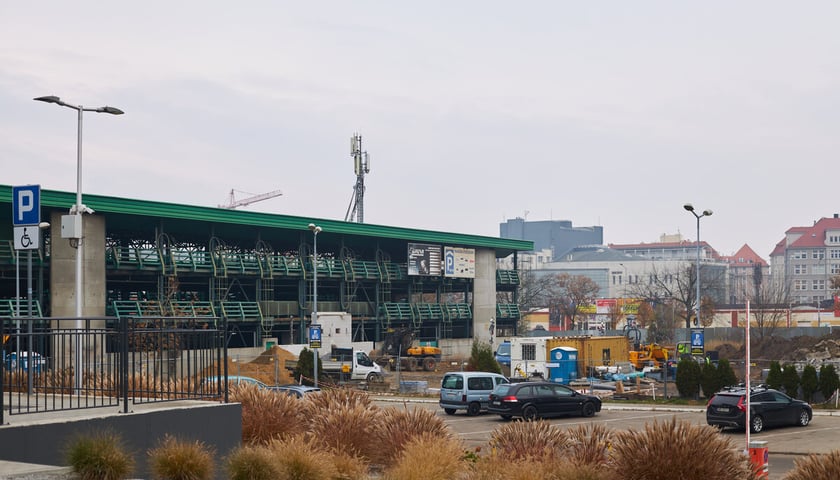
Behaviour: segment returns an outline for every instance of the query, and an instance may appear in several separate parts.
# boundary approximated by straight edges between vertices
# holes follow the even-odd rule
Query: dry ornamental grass
[[[840,479],[840,450],[835,450],[827,454],[822,455],[814,454],[802,459],[797,459],[793,470],[787,473],[783,480],[835,480]]]
[[[381,412],[374,435],[380,446],[378,460],[385,465],[391,465],[401,453],[408,442],[417,437],[424,435],[434,438],[446,439],[452,437],[451,429],[434,411],[420,408],[386,408]]]
[[[656,421],[646,425],[643,431],[619,431],[615,433],[615,440],[612,444],[611,459],[611,468],[618,472],[627,480],[647,480],[657,478],[678,478],[684,480],[750,480],[757,479],[748,459],[735,447],[728,438],[718,435],[715,428],[705,425],[696,425],[683,421],[677,421],[675,417],[668,421],[660,422]]]
[[[306,430],[305,401],[296,397],[262,389],[254,385],[244,384],[231,388],[230,397],[231,401],[242,403],[242,439],[245,444],[266,444],[271,440],[297,434]]]
[[[493,431],[489,443],[490,447],[501,457],[515,460],[528,458],[533,459],[544,459],[557,458],[563,455],[563,450],[569,446],[569,438],[566,433],[547,422],[541,420],[528,422],[520,421],[510,423]]]

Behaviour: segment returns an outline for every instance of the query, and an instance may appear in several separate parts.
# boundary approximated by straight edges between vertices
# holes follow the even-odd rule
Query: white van
[[[476,415],[487,410],[490,394],[497,385],[509,383],[507,378],[499,374],[487,372],[451,372],[444,375],[441,385],[440,394],[440,405],[448,415],[453,415],[458,410],[465,410],[468,415]]]

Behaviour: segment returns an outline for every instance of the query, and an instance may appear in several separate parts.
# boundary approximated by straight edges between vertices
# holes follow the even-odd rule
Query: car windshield
[[[497,355],[510,355],[510,347],[511,347],[510,343],[502,343],[499,347],[497,351]]]
[[[442,388],[447,389],[463,389],[463,377],[459,375],[446,375],[442,381]]]

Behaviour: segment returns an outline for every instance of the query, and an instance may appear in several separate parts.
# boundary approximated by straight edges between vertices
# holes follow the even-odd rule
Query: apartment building
[[[832,217],[819,219],[810,227],[792,227],[785,232],[785,236],[776,246],[770,256],[772,277],[775,282],[781,282],[789,288],[791,305],[809,305],[819,308],[830,308],[833,304],[833,292],[830,279],[840,274],[840,215],[835,213]]]

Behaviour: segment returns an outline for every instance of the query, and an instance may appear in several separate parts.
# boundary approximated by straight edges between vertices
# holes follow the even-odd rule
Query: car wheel
[[[760,433],[764,428],[764,424],[763,419],[760,415],[756,415],[750,418],[750,429],[752,433]]]
[[[533,406],[529,405],[523,409],[522,418],[527,421],[533,421],[538,419],[539,415],[537,409]]]
[[[587,402],[583,404],[581,409],[581,413],[583,417],[590,417],[594,416],[596,412],[596,408],[594,403],[590,402]]]
[[[473,402],[468,405],[467,410],[467,414],[471,416],[475,416],[479,414],[481,410],[481,405],[477,402]]]
[[[456,413],[456,409],[450,408],[444,408],[444,412],[448,415],[453,415]]]
[[[502,414],[500,416],[503,420],[508,421],[512,419],[512,415]]]
[[[370,383],[378,383],[376,384],[383,383],[383,380],[384,382],[383,376],[377,373],[370,373],[367,378],[367,382]]]
[[[800,413],[798,420],[798,425],[803,427],[808,425],[810,422],[810,416],[807,410],[802,410]]]

